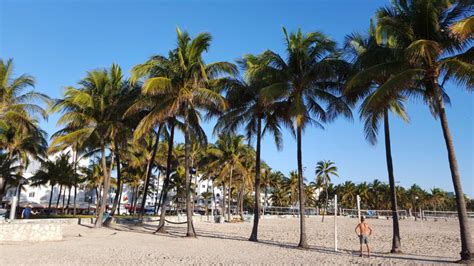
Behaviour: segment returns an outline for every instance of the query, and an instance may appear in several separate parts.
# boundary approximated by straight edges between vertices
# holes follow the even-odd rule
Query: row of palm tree
[[[239,199],[245,194],[245,184],[253,180],[254,198],[254,213],[260,213],[260,190],[264,174],[261,158],[261,141],[265,133],[270,133],[279,149],[282,143],[281,133],[284,127],[288,128],[296,139],[297,170],[293,175],[291,201],[299,205],[300,229],[299,247],[308,248],[305,221],[305,205],[309,198],[303,176],[302,153],[302,135],[307,127],[313,125],[321,128],[339,116],[352,119],[351,107],[358,106],[366,138],[372,144],[376,143],[379,126],[383,123],[391,207],[393,214],[392,252],[401,252],[398,218],[398,198],[391,149],[389,112],[409,121],[404,105],[410,98],[421,98],[436,118],[440,120],[447,149],[459,217],[463,260],[471,260],[472,243],[467,218],[466,206],[445,107],[449,100],[446,90],[446,82],[451,81],[471,91],[474,87],[472,7],[467,0],[423,0],[417,1],[399,0],[377,11],[376,18],[366,34],[355,33],[348,35],[342,49],[323,32],[289,32],[283,27],[285,50],[284,56],[269,50],[257,55],[246,55],[235,64],[227,62],[204,63],[203,55],[209,50],[212,38],[210,34],[202,33],[193,38],[189,34],[178,29],[176,46],[166,55],[156,55],[132,69],[130,81],[125,78],[119,66],[91,71],[74,87],[67,87],[63,99],[55,100],[51,105],[51,111],[63,113],[57,124],[62,128],[54,134],[49,151],[53,152],[72,147],[76,162],[78,156],[99,156],[102,181],[99,194],[101,199],[96,226],[101,227],[112,181],[111,171],[117,169],[117,190],[122,190],[122,177],[133,175],[144,181],[142,195],[147,195],[151,178],[157,169],[165,173],[161,195],[161,209],[165,208],[173,176],[180,175],[184,181],[188,237],[195,237],[192,215],[193,206],[192,177],[201,174],[221,181],[222,186],[227,186],[230,201],[236,171],[243,183],[237,188]],[[34,84],[32,77],[21,76],[16,80],[11,79],[11,61],[2,62],[0,71],[1,99],[0,149],[20,167],[19,175],[30,157],[43,158],[46,151],[45,133],[38,128],[36,115],[47,115],[43,108],[30,102],[33,97],[50,102],[46,96],[35,93],[20,94],[24,88]],[[226,145],[215,151],[208,147],[207,138],[200,121],[216,117],[215,133],[230,136],[243,131],[249,147],[256,138],[255,151],[244,156],[243,137],[221,137],[216,145]],[[184,134],[184,156],[173,162],[175,129]],[[258,214],[254,220],[250,241],[257,241],[259,221]],[[139,142],[144,143],[133,159],[129,151]],[[198,167],[198,159],[203,152],[208,155],[207,163]],[[321,168],[318,175],[327,186],[329,177]],[[164,216],[166,211],[162,209],[159,230],[164,230]],[[159,151],[161,138],[165,138],[166,151]],[[242,77],[238,75],[239,66],[243,73]],[[255,160],[240,160],[251,156]],[[156,159],[161,152],[162,158]]]

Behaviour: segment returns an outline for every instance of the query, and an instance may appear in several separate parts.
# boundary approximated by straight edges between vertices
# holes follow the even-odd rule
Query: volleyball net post
[[[337,228],[337,224],[338,204],[338,199],[336,194],[334,197],[334,249],[337,253],[338,249]]]

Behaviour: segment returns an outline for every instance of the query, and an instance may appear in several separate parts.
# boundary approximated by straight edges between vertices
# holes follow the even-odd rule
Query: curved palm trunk
[[[231,219],[231,209],[232,187],[232,182],[233,170],[233,166],[231,166],[230,173],[229,187],[228,198],[228,220],[230,223]]]
[[[259,118],[257,124],[257,128],[256,151],[256,163],[255,184],[254,207],[254,218],[252,231],[249,240],[252,241],[258,241],[258,229],[260,214],[260,181],[261,163],[260,159],[261,153],[261,118]],[[267,199],[267,188],[265,188],[265,202]]]
[[[304,185],[303,178],[302,155],[302,150],[301,143],[302,145],[301,127],[297,125],[297,153],[298,175],[298,184],[299,198],[300,230],[300,241],[297,247],[304,248],[309,248],[307,241],[306,235],[305,218],[305,204]]]
[[[145,183],[142,200],[141,204],[140,219],[142,219],[144,215],[145,211],[145,207],[147,195],[149,187],[150,179],[152,173],[153,165],[156,155],[160,137],[162,128],[162,125],[160,125],[157,133],[156,134],[156,139],[153,147],[152,154],[152,155],[147,165],[147,170],[145,178]]]
[[[119,206],[120,198],[122,191],[121,169],[120,160],[120,155],[119,153],[117,141],[115,141],[115,146],[117,150],[116,153],[115,162],[116,160],[116,167],[117,167],[116,171],[117,177],[117,188],[116,193],[114,198],[112,207],[111,211],[111,215],[114,216],[117,209],[120,205]]]
[[[158,227],[156,231],[157,232],[165,233],[166,231],[164,225],[165,227],[165,217],[166,213],[167,197],[170,179],[171,169],[171,164],[173,147],[174,135],[175,124],[172,122],[170,129],[170,135],[168,141],[167,166],[166,164],[166,175],[163,183],[161,205],[161,210],[159,223]]]
[[[472,255],[473,249],[471,233],[467,214],[466,205],[459,172],[453,141],[449,127],[444,104],[439,86],[435,85],[436,102],[437,102],[440,121],[447,150],[450,168],[456,199],[456,205],[458,214],[458,218],[460,226],[461,250],[460,254],[463,261],[470,261],[473,259]]]
[[[385,143],[386,155],[387,169],[389,178],[390,194],[392,214],[393,228],[392,246],[391,253],[401,253],[401,246],[400,237],[399,222],[398,211],[396,190],[394,173],[393,169],[393,165],[391,153],[391,146],[390,135],[388,114],[388,110],[384,110],[384,127]]]
[[[187,230],[186,237],[196,237],[196,235],[192,219],[193,213],[191,201],[191,187],[190,164],[190,146],[189,127],[188,120],[186,117],[185,126],[185,153],[185,167],[186,189],[186,204],[187,226]]]
[[[108,193],[110,185],[110,179],[109,172],[107,169],[106,157],[105,152],[105,145],[106,144],[102,143],[101,152],[101,157],[102,155],[101,162],[104,176],[101,201],[100,207],[99,211],[97,215],[97,219],[95,225],[96,228],[101,228],[103,223],[103,216],[106,211],[106,207],[108,199]],[[114,156],[113,152],[111,153],[112,157]],[[113,158],[112,158],[111,163],[112,165],[113,159]]]

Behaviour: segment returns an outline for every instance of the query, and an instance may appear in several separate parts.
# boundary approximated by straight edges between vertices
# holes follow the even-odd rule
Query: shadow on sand
[[[331,248],[312,245],[309,249],[303,249],[299,248],[294,244],[287,243],[268,240],[260,240],[257,242],[250,242],[256,245],[266,245],[270,246],[303,251],[310,252],[315,252],[327,254],[334,254],[347,255],[357,257],[359,256],[359,250],[340,249],[336,252]],[[376,252],[371,253],[371,258],[381,258],[388,259],[405,260],[422,263],[456,263],[456,261],[441,257],[420,255],[405,253],[399,254]],[[156,225],[145,224],[137,225],[127,225],[121,224],[108,227],[109,229],[124,232],[131,232],[145,234],[153,234],[156,229]],[[229,240],[234,241],[242,241],[249,242],[248,238],[229,234],[218,233],[199,229],[196,228],[197,237]],[[173,238],[186,238],[186,227],[167,225],[166,227],[167,233],[158,233],[157,236]]]

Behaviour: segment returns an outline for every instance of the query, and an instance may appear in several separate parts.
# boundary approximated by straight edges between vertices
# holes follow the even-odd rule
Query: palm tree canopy
[[[264,52],[263,58],[267,60],[269,67],[260,71],[275,72],[283,80],[264,88],[262,94],[265,100],[280,102],[286,106],[286,119],[288,127],[293,128],[292,121],[303,130],[307,124],[313,124],[322,127],[322,123],[330,121],[340,114],[348,118],[352,117],[350,109],[341,94],[346,76],[349,71],[349,64],[336,55],[336,43],[320,32],[311,32],[304,35],[301,30],[289,33],[283,28],[286,44],[287,56],[286,60],[279,55],[271,51]]]

